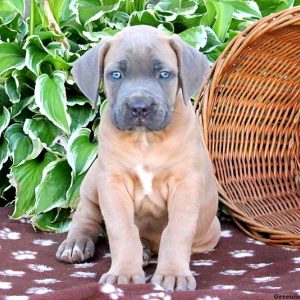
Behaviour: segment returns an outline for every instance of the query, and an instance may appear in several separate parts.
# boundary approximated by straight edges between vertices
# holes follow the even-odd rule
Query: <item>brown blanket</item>
[[[110,257],[108,245],[104,239],[100,239],[98,243],[95,258],[88,263],[69,265],[58,262],[55,258],[55,252],[60,242],[65,238],[65,234],[50,234],[39,232],[34,232],[30,224],[23,220],[19,221],[13,221],[8,218],[10,211],[5,208],[0,208],[0,296],[24,296],[15,298],[3,297],[5,299],[53,299],[57,300],[76,299],[162,299],[166,300],[177,299],[203,299],[207,300],[232,299],[300,299],[300,250],[282,249],[268,246],[247,237],[232,224],[228,223],[222,223],[222,237],[216,249],[208,253],[192,255],[191,267],[196,277],[198,290],[191,292],[179,292],[169,293],[164,291],[159,287],[151,284],[123,286],[99,285],[97,281],[102,273],[108,270],[110,263]],[[149,279],[155,268],[155,261],[145,269]],[[290,298],[279,298],[286,295]]]

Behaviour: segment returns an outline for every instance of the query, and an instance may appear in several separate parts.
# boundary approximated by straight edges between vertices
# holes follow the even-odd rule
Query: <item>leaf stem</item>
[[[48,25],[50,29],[51,30],[55,33],[59,35],[63,35],[62,31],[61,30],[52,13],[50,5],[49,0],[44,0],[44,8],[46,16],[48,20]],[[64,36],[63,38],[59,38],[59,42],[61,42],[65,47],[69,49],[70,47],[70,46],[66,38]]]

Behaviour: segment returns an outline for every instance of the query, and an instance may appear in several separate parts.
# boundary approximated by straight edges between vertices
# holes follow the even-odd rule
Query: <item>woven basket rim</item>
[[[194,105],[195,110],[202,124],[204,144],[207,149],[208,135],[207,108],[213,95],[210,92],[211,88],[217,86],[224,68],[231,64],[234,60],[248,45],[266,33],[272,31],[291,25],[300,25],[300,6],[296,6],[296,7],[273,14],[263,18],[250,26],[239,34],[230,42],[214,64],[209,75],[206,83],[202,88],[196,98]],[[287,243],[292,242],[291,247],[300,248],[300,234],[290,234],[268,228],[250,218],[232,202],[227,194],[217,179],[216,180],[220,196],[220,201],[226,205],[230,210],[237,226],[250,236],[267,243],[287,246]],[[250,228],[254,228],[258,232],[268,233],[273,239],[264,238],[255,234],[255,232]],[[243,227],[240,222],[241,222],[247,226]],[[219,74],[216,76],[213,74]]]

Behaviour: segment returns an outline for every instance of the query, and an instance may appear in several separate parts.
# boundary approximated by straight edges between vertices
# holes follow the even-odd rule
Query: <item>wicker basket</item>
[[[203,124],[205,142],[213,162],[218,183],[221,200],[229,209],[236,224],[249,235],[268,244],[288,246],[300,248],[300,6],[266,17],[239,34],[227,47],[214,66],[209,80],[195,103],[196,112]]]

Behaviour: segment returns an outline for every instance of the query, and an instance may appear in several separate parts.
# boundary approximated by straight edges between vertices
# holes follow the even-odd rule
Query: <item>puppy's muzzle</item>
[[[136,118],[141,120],[145,119],[151,115],[152,114],[153,114],[157,107],[157,104],[153,101],[155,100],[139,97],[130,97],[129,100],[125,102],[125,105],[128,112],[133,118]]]
[[[153,128],[157,127],[158,124],[163,122],[165,115],[165,113],[158,101],[152,95],[141,93],[136,93],[129,96],[124,99],[123,102],[124,122],[125,126],[131,130],[134,130],[140,127],[143,127],[148,130],[152,130]]]
[[[169,106],[164,103],[163,99],[149,92],[132,91],[134,92],[128,94],[128,89],[125,95],[120,95],[115,104],[111,112],[111,118],[114,125],[120,130],[126,130],[133,131],[142,129],[148,131],[155,131],[163,129],[167,125],[170,120],[171,115]]]

